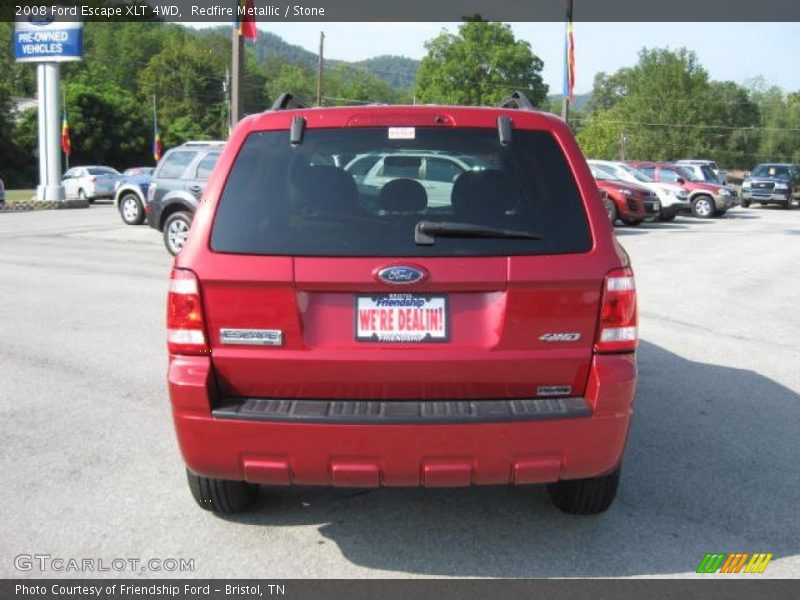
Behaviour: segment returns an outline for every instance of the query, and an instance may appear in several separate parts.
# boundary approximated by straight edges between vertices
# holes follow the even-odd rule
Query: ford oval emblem
[[[46,26],[54,22],[55,17],[51,15],[45,15],[43,19],[39,18],[36,16],[30,15],[27,20],[30,24],[34,26]]]
[[[427,274],[423,269],[410,266],[403,265],[401,266],[390,266],[378,270],[376,274],[378,279],[386,283],[397,285],[406,285],[419,282],[426,278]]]

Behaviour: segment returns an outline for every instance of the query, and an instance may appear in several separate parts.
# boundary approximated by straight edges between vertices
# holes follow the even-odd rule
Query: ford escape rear
[[[241,510],[254,498],[258,485],[326,485],[354,487],[548,483],[554,503],[567,513],[603,512],[614,500],[632,409],[636,376],[637,317],[634,283],[627,256],[616,241],[590,171],[569,129],[556,117],[531,110],[524,96],[516,94],[498,108],[392,106],[305,108],[286,95],[270,111],[242,120],[224,149],[198,208],[188,241],[174,262],[168,302],[169,389],[177,433],[193,494],[201,506],[221,513]],[[380,163],[381,171],[365,183],[364,176]]]

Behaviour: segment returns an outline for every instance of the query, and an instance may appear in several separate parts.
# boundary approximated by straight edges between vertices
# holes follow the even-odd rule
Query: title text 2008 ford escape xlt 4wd
[[[327,485],[355,487],[549,483],[552,500],[565,512],[589,514],[606,510],[615,496],[632,410],[636,377],[637,314],[634,282],[627,255],[615,239],[591,173],[569,129],[558,117],[533,111],[524,96],[516,93],[499,107],[391,106],[305,108],[286,94],[270,111],[243,119],[225,147],[210,178],[187,243],[175,261],[168,296],[169,389],[178,438],[193,495],[201,506],[221,513],[244,509],[261,485]],[[363,174],[381,161],[381,172],[370,179],[381,189],[366,189]],[[430,189],[435,187],[438,201],[430,203]]]

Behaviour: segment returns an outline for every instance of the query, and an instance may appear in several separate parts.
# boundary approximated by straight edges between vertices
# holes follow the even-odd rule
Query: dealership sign
[[[14,36],[14,45],[15,57],[18,62],[58,62],[77,61],[82,59],[83,49],[83,23],[59,21],[51,19],[31,16],[26,20],[17,21]]]

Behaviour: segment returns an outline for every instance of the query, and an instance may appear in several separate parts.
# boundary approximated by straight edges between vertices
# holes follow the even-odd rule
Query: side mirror
[[[678,183],[682,185],[686,183],[686,181],[683,177],[679,177],[677,180]]]

